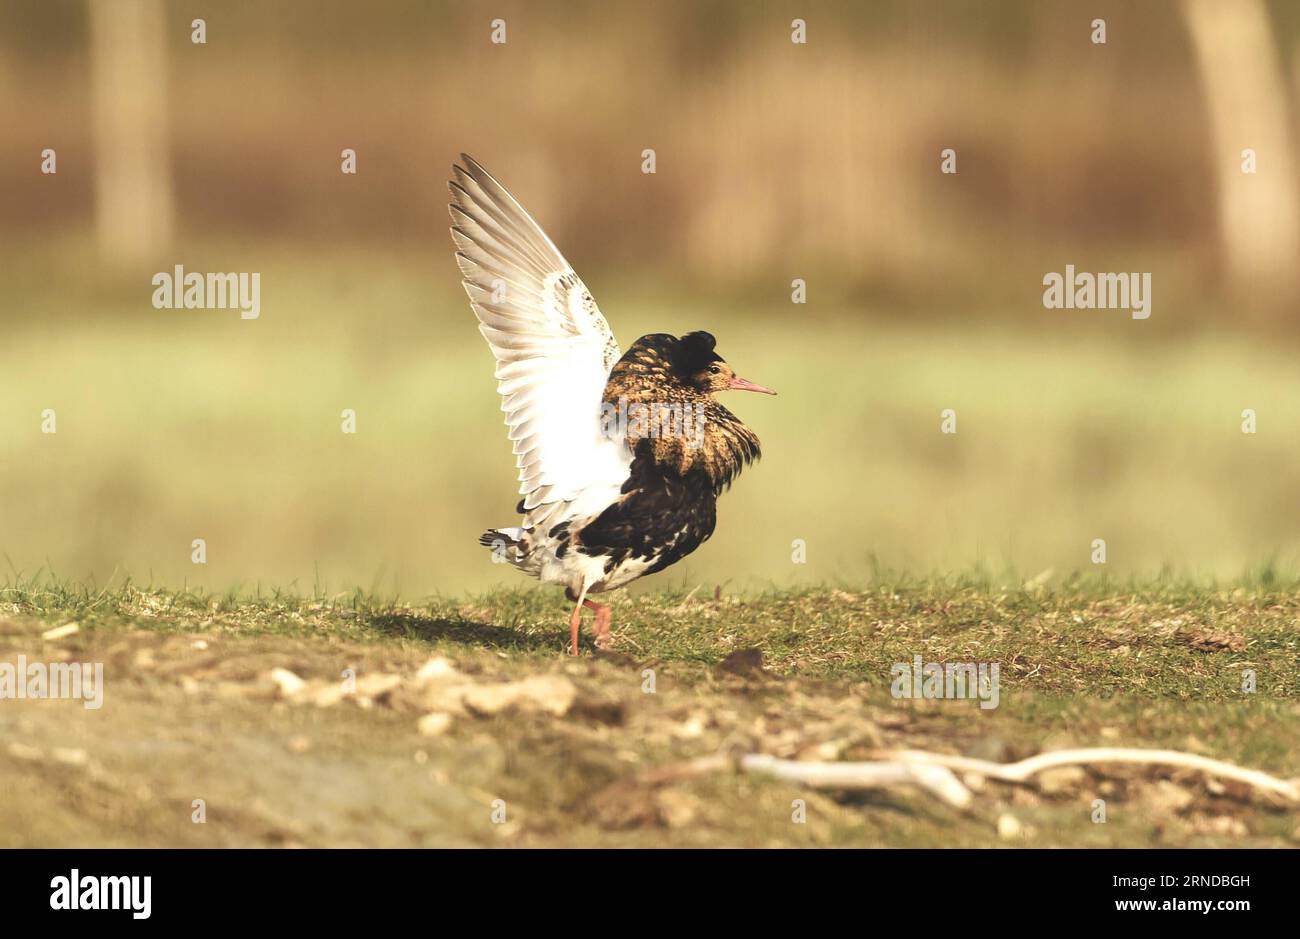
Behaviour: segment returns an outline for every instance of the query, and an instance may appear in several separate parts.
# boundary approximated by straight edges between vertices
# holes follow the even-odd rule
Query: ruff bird
[[[584,283],[541,228],[506,189],[477,162],[463,154],[449,184],[456,257],[472,309],[496,361],[495,376],[520,475],[519,526],[488,529],[479,540],[500,560],[546,583],[562,585],[574,608],[569,620],[571,654],[577,655],[582,608],[594,610],[597,647],[610,645],[610,608],[589,598],[666,568],[697,549],[715,530],[717,497],[760,452],[759,438],[714,397],[725,389],[776,393],[738,376],[715,351],[715,338],[702,330],[678,337],[656,333],[639,338],[624,354]]]

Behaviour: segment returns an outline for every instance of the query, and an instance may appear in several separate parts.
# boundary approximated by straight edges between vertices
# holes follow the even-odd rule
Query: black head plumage
[[[715,337],[706,331],[695,331],[680,337],[674,345],[672,352],[673,368],[683,377],[693,376],[704,370],[710,363],[725,361],[713,351],[716,344]]]

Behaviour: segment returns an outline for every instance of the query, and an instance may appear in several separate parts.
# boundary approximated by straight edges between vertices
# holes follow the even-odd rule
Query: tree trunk
[[[1296,271],[1300,241],[1300,207],[1284,76],[1278,59],[1267,11],[1262,0],[1185,0],[1183,10],[1193,44],[1208,108],[1216,174],[1220,236],[1230,283],[1238,298],[1267,306],[1284,303],[1296,294]],[[1258,166],[1255,174],[1242,172],[1243,150],[1254,149]]]
[[[167,137],[167,81],[165,71],[165,16],[161,0],[89,0],[93,123],[95,150],[96,235],[100,256],[111,268],[133,268],[166,262],[165,254],[170,245],[174,215]]]

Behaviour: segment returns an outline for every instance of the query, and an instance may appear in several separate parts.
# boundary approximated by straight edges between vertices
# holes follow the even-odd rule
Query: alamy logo
[[[150,918],[151,912],[151,876],[81,876],[79,870],[74,867],[69,876],[56,876],[50,882],[51,889],[50,908],[56,910],[130,910],[134,919],[141,920]]]
[[[702,445],[707,412],[702,404],[629,402],[623,395],[616,404],[606,401],[601,404],[601,431],[604,436],[620,440],[630,434],[635,438],[683,438],[687,448],[696,449]]]
[[[82,700],[85,710],[98,710],[103,704],[103,663],[28,662],[25,655],[18,655],[17,664],[0,661],[0,700],[11,700],[56,698]]]
[[[185,272],[182,265],[175,265],[173,272],[159,272],[150,280],[155,289],[151,302],[156,309],[239,309],[243,320],[257,319],[260,315],[260,273],[215,273]]]
[[[891,695],[895,698],[956,699],[980,699],[980,709],[995,709],[999,702],[999,676],[1000,668],[998,663],[951,663],[923,662],[922,655],[916,654],[912,663],[897,663],[891,666]]]
[[[1066,265],[1064,275],[1052,271],[1044,276],[1042,283],[1044,287],[1043,304],[1046,309],[1107,309],[1130,310],[1133,319],[1147,319],[1151,314],[1151,273],[1104,273],[1076,272],[1074,265]]]

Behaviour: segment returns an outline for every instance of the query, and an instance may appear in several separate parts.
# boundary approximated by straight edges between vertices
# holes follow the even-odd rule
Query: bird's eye
[[[719,374],[721,371],[721,367],[715,364],[709,367],[709,372],[712,374]]]

